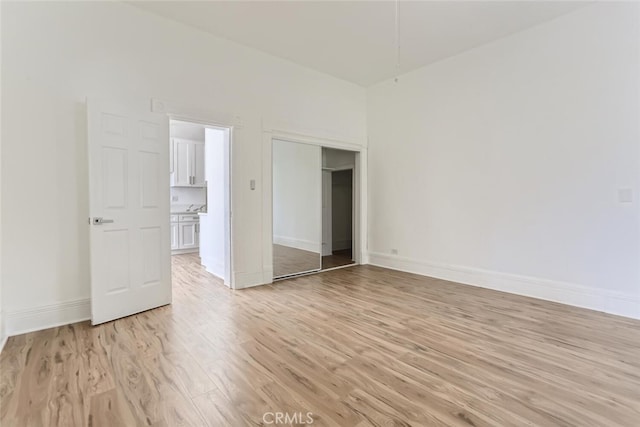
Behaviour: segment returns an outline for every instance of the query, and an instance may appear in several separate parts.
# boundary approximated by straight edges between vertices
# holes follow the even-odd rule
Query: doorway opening
[[[170,193],[171,201],[170,210],[171,250],[172,256],[187,257],[193,262],[194,256],[207,271],[221,279],[231,288],[230,160],[231,129],[208,124],[172,119],[170,123]]]
[[[358,259],[358,192],[358,152],[325,147],[312,143],[273,138],[272,143],[272,230],[273,278],[278,279],[332,269],[355,265]]]

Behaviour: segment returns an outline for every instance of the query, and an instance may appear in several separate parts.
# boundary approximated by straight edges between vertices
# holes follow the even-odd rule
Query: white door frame
[[[307,135],[280,130],[273,129],[263,131],[263,181],[264,185],[263,200],[263,283],[273,283],[273,210],[272,165],[273,159],[272,152],[273,140],[281,140],[349,151],[355,152],[355,161],[353,177],[354,183],[353,189],[355,204],[353,211],[354,218],[353,227],[354,238],[353,243],[353,256],[355,264],[351,265],[365,264],[367,260],[365,250],[367,246],[366,239],[367,216],[366,211],[367,202],[366,195],[367,169],[367,147],[345,141]]]
[[[169,120],[182,121],[202,125],[206,127],[228,131],[229,137],[229,152],[227,160],[228,164],[228,174],[229,214],[226,219],[227,225],[229,229],[229,238],[225,245],[227,253],[225,255],[229,261],[229,277],[223,279],[228,280],[228,286],[232,289],[236,289],[234,277],[235,275],[233,251],[234,244],[233,219],[233,166],[234,130],[234,125],[210,118],[202,118],[192,115],[185,114],[167,113]]]

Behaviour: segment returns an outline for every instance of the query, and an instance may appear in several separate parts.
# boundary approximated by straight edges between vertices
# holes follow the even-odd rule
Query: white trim
[[[201,263],[205,268],[206,271],[218,278],[224,281],[224,273],[225,269],[224,266],[224,262],[215,262],[212,258],[209,257],[201,259]],[[226,282],[225,285],[229,286]]]
[[[279,281],[305,276],[321,273],[323,271],[320,269],[312,269],[284,275],[280,276],[274,277],[274,283]]]
[[[422,261],[388,254],[368,252],[369,264],[390,269],[413,273],[459,283],[521,295],[604,312],[636,319],[640,319],[640,296],[613,291],[598,289],[576,284],[475,268]]]
[[[8,337],[7,333],[6,332],[6,325],[4,317],[4,313],[1,309],[0,312],[0,351],[1,353],[7,341]]]
[[[245,273],[241,272],[239,273],[235,273],[234,278],[234,285],[233,289],[243,289],[261,285],[271,283],[270,281],[265,281],[265,277],[262,272],[255,272]]]
[[[321,270],[317,273],[323,273],[335,270],[353,267],[359,265],[361,265],[355,262],[352,262],[352,263],[324,269]]]
[[[91,308],[90,299],[87,298],[47,305],[26,309],[7,312],[5,320],[7,336],[12,336],[69,324],[91,319]]]

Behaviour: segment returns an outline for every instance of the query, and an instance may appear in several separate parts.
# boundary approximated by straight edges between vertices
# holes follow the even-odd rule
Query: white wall
[[[85,97],[132,97],[161,99],[199,115],[194,119],[208,119],[212,111],[234,125],[232,177],[235,283],[240,287],[261,283],[270,275],[263,270],[264,226],[262,215],[264,185],[262,181],[263,153],[263,121],[288,131],[366,144],[365,91],[360,87],[223,40],[119,2],[74,2],[2,3],[2,177],[2,246],[2,277],[7,324],[12,323],[12,332],[19,330],[23,318],[39,317],[33,328],[63,317],[67,319],[88,316],[89,281],[88,206]],[[59,311],[71,307],[76,311],[64,317]],[[249,179],[257,180],[256,191],[249,190]]]
[[[284,141],[274,140],[272,153],[273,161],[273,243],[313,252],[320,253],[321,249],[321,231],[322,227],[321,208],[321,148],[317,146]]]
[[[639,5],[630,3],[604,3],[590,6],[541,25],[402,76],[397,84],[388,80],[368,90],[369,170],[369,252],[373,263],[640,318],[640,194],[640,112]],[[618,189],[633,189],[634,203],[618,203]]]

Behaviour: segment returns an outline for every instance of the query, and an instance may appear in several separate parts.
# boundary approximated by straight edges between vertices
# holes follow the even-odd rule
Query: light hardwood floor
[[[640,426],[640,322],[566,306],[363,265],[279,282],[273,285],[233,292],[199,268],[194,255],[174,256],[174,304],[93,328],[86,322],[10,338],[0,357],[0,424],[4,426],[75,425],[106,426],[227,426],[262,425],[264,412],[313,413],[315,426],[537,425],[542,426]]]

